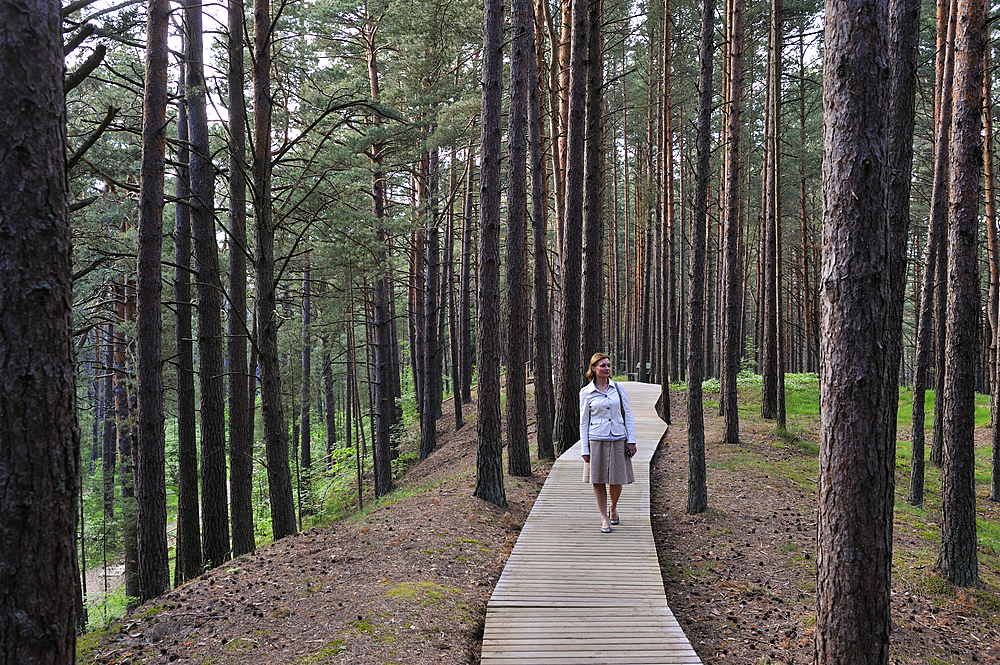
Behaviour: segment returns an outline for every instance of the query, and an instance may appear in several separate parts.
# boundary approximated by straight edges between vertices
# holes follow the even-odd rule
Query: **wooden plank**
[[[557,459],[537,499],[488,604],[481,662],[485,665],[575,665],[586,663],[649,665],[695,665],[701,662],[666,603],[649,516],[649,464],[664,428],[651,406],[659,395],[659,386],[635,383],[626,385],[636,419],[639,452],[633,460],[636,483],[624,488],[618,507],[622,522],[608,534],[601,533],[599,516],[590,484],[583,483],[579,444]]]

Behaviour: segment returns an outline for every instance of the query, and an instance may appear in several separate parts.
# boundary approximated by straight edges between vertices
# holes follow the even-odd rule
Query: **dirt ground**
[[[668,602],[703,661],[712,664],[812,664],[815,615],[816,496],[817,463],[814,455],[794,443],[775,438],[773,424],[742,420],[739,446],[722,445],[722,420],[706,408],[706,428],[709,512],[686,516],[687,448],[683,395],[673,399],[674,426],[670,428],[666,446],[653,459],[652,518]],[[934,572],[935,532],[922,532],[898,510],[895,518],[890,663],[953,665],[964,663],[1000,663],[1000,594],[995,585],[972,592],[954,588]],[[996,504],[979,497],[978,512],[994,522],[1000,519]],[[897,496],[905,496],[909,481],[897,471]],[[811,432],[811,443],[818,447],[818,432]]]
[[[348,520],[282,540],[221,567],[141,607],[108,630],[81,638],[80,663],[398,664],[477,663],[486,603],[550,466],[536,461],[532,478],[505,477],[507,509],[473,498],[477,428],[473,418],[456,434],[450,414],[439,422],[439,447],[428,459],[411,469],[390,501]],[[769,468],[809,469],[807,455],[775,445],[767,433],[774,427],[747,423],[739,451],[716,443],[719,420],[708,413],[709,513],[685,516],[687,454],[682,401],[674,397],[674,418],[665,447],[653,460],[653,524],[669,604],[705,663],[811,663],[815,574],[815,499],[808,483],[770,477]],[[933,577],[932,571],[919,569],[905,581],[894,580],[892,663],[1000,663],[1000,596],[995,588],[971,595],[948,589],[930,594],[918,580]],[[897,561],[906,561],[910,538],[897,526]],[[751,454],[771,461],[751,464]]]

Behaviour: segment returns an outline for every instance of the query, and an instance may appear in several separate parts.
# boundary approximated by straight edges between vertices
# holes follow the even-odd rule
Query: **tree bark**
[[[724,418],[724,443],[737,444],[739,440],[739,428],[736,379],[739,372],[741,355],[742,289],[739,246],[741,202],[740,177],[740,146],[743,81],[743,0],[732,0],[729,54],[728,113],[725,192],[724,249],[725,328],[722,390],[720,405]]]
[[[189,134],[191,146],[190,163],[192,223],[198,305],[197,325],[201,406],[201,474],[203,533],[202,541],[205,560],[215,568],[230,558],[225,418],[225,393],[221,311],[222,297],[214,213],[214,167],[212,163],[207,114],[203,54],[202,7],[199,0],[184,0],[187,32],[187,95]]]
[[[958,0],[955,8],[957,29],[955,34],[953,110],[949,145],[948,264],[946,345],[944,370],[945,386],[943,423],[942,512],[942,530],[940,568],[944,577],[958,586],[975,587],[979,582],[976,523],[975,466],[975,361],[979,303],[978,263],[977,255],[982,137],[982,96],[983,54],[986,47],[986,6],[984,0]]]
[[[583,221],[584,227],[581,342],[582,355],[588,358],[594,353],[604,350],[604,276],[603,272],[604,246],[604,231],[602,199],[605,173],[601,167],[603,148],[603,89],[602,26],[603,0],[593,0],[589,5],[589,38],[586,61],[586,141],[584,162],[585,174]]]
[[[500,318],[497,303],[500,297],[500,201],[502,72],[503,52],[503,0],[485,0],[484,4],[481,154],[479,268],[477,336],[478,400],[477,435],[477,469],[474,496],[502,507],[507,505],[503,481],[500,400]]]
[[[333,461],[333,453],[337,443],[337,433],[336,400],[334,384],[333,367],[331,355],[329,337],[322,334],[322,369],[323,391],[326,437],[326,467],[332,467]]]
[[[560,334],[558,348],[555,430],[554,434],[558,453],[566,452],[579,438],[579,391],[581,383],[581,284],[586,128],[587,59],[589,26],[588,0],[572,0],[572,24],[567,135],[565,218],[562,242]]]
[[[937,337],[935,320],[937,293],[944,284],[940,277],[938,261],[946,263],[945,212],[943,208],[947,185],[947,147],[950,127],[953,61],[954,23],[951,19],[950,3],[954,0],[940,0],[937,4],[937,53],[935,95],[935,117],[934,168],[931,204],[924,254],[924,266],[918,315],[913,398],[911,416],[911,480],[909,502],[919,506],[923,501],[925,453],[925,394],[930,356],[935,350]],[[934,371],[935,385],[937,377],[944,376],[939,364]],[[943,408],[943,393],[936,391],[936,399]]]
[[[104,376],[104,419],[102,439],[102,478],[104,523],[103,528],[106,537],[108,529],[114,524],[115,473],[117,464],[117,439],[116,422],[114,406],[114,324],[110,322],[104,328],[105,349]]]
[[[445,288],[448,316],[448,332],[451,361],[452,366],[451,371],[452,381],[453,405],[455,416],[455,431],[461,429],[464,424],[461,395],[462,371],[459,344],[459,315],[457,308],[455,284],[456,280],[455,271],[455,217],[454,202],[448,205],[446,252],[446,269]],[[451,186],[454,196],[459,186],[457,179],[457,172],[458,164],[453,151],[451,167]]]
[[[763,255],[761,262],[763,268],[762,281],[763,300],[761,309],[763,337],[760,341],[762,385],[761,416],[765,419],[776,419],[778,410],[778,321],[777,312],[779,296],[777,278],[777,237],[780,232],[780,222],[777,205],[780,192],[778,178],[778,133],[780,84],[780,39],[778,35],[780,28],[780,0],[771,0],[770,43],[767,62],[766,87],[763,190],[764,198],[762,205],[764,230]]]
[[[663,94],[662,98],[663,114],[663,175],[663,214],[665,238],[662,248],[666,255],[662,267],[663,285],[661,297],[664,335],[661,339],[661,349],[660,377],[661,391],[659,400],[662,420],[671,425],[670,382],[678,379],[680,370],[679,314],[677,268],[678,249],[675,198],[672,79],[672,38],[670,32],[669,0],[664,2],[663,39]]]
[[[539,86],[541,69],[537,67],[528,70],[528,121],[530,141],[531,187],[531,211],[533,242],[533,312],[534,332],[532,349],[533,353],[534,389],[537,455],[539,459],[554,460],[553,432],[554,402],[551,359],[551,332],[549,314],[549,265],[548,261],[546,191],[541,100]],[[536,32],[534,36],[536,48],[536,62],[545,63],[541,52],[541,35]],[[533,28],[538,29],[537,20]]]
[[[774,213],[775,235],[775,305],[776,339],[777,401],[776,426],[782,432],[786,427],[785,383],[785,362],[786,354],[783,289],[782,220],[782,199],[781,138],[779,134],[782,102],[782,90],[781,83],[783,74],[784,20],[783,0],[772,0],[772,27],[775,56],[772,75],[773,81],[772,114],[774,118],[774,132],[772,137],[773,171],[771,183]]]
[[[902,108],[888,100],[906,74],[895,70],[887,63],[899,46],[889,26],[899,27],[899,20],[890,20],[890,1],[828,0],[824,78],[824,149],[823,286],[821,353],[821,448],[820,453],[816,657],[817,663],[889,663],[890,587],[895,449],[894,432],[885,432],[887,418],[895,416],[894,383],[901,331],[897,319],[903,290],[895,282],[905,236],[886,201],[894,178],[909,176],[895,171],[901,164],[898,154],[890,154],[890,128]]]
[[[295,513],[289,463],[289,447],[283,412],[280,369],[277,342],[276,287],[274,275],[274,229],[271,206],[270,124],[271,120],[270,77],[271,12],[269,0],[254,0],[254,120],[255,152],[253,166],[256,272],[256,305],[259,324],[259,352],[262,413],[267,464],[269,495],[271,505],[273,538],[277,540],[296,533]]]
[[[375,238],[381,260],[380,273],[375,279],[373,293],[375,352],[375,379],[373,399],[375,403],[374,467],[374,487],[376,498],[391,492],[392,485],[391,468],[392,442],[391,438],[392,426],[396,422],[395,409],[395,392],[392,369],[394,350],[392,339],[393,322],[390,311],[390,290],[388,281],[389,259],[388,237],[384,225],[386,194],[386,184],[383,163],[384,143],[377,139],[370,148],[370,159],[372,163],[372,210],[376,225]],[[370,93],[373,99],[380,99],[379,72],[375,39],[378,27],[372,16],[368,16],[363,31],[368,68]],[[379,116],[372,115],[372,123],[379,124]],[[332,393],[332,373],[331,369],[331,389]]]
[[[1000,321],[998,321],[998,308],[1000,308],[1000,239],[997,232],[995,159],[994,150],[995,138],[992,119],[994,110],[992,102],[991,47],[988,47],[984,56],[983,91],[983,187],[984,211],[987,241],[987,261],[989,268],[989,288],[986,306],[989,335],[987,381],[990,394],[997,398],[997,406],[1000,407],[1000,391],[997,391],[997,340],[1000,333]],[[991,404],[991,423],[997,410]]]
[[[303,478],[303,495],[299,511],[308,514],[312,514],[312,490],[311,475],[312,461],[311,438],[311,381],[312,377],[311,320],[311,276],[308,253],[307,253],[302,282],[302,354],[300,428],[300,461]]]
[[[1000,353],[1000,297],[1000,241],[997,233],[995,156],[994,149],[995,138],[992,119],[994,110],[992,102],[991,49],[989,45],[985,54],[984,71],[983,115],[984,129],[984,170],[985,208],[989,247],[990,269],[989,313],[992,335],[992,345],[990,353],[991,401],[991,445],[992,449],[991,480],[989,500],[1000,501],[1000,426],[997,421],[1000,416],[1000,363],[997,358]]]
[[[806,71],[805,56],[806,51],[803,34],[800,30],[798,59],[799,63],[799,146],[800,152],[798,161],[799,171],[799,204],[802,268],[803,300],[803,318],[806,353],[805,367],[807,372],[818,372],[818,315],[814,290],[810,278],[810,260],[812,252],[809,240],[811,229],[807,205],[806,142],[806,113],[805,90]]]
[[[137,315],[136,319],[137,351],[137,407],[136,484],[140,602],[155,598],[170,589],[170,582],[166,527],[167,515],[165,476],[165,444],[163,398],[161,286],[162,231],[166,131],[168,28],[170,11],[169,0],[149,0],[147,15],[147,40],[143,113],[137,257]]]
[[[949,172],[949,150],[953,108],[954,45],[956,32],[957,0],[939,0],[937,7],[938,50],[936,103],[935,123],[934,166],[931,205],[931,227],[937,221],[941,233],[936,258],[932,305],[933,309],[933,339],[935,394],[935,406],[930,461],[940,467],[943,462],[943,415],[946,408],[944,395],[946,314],[946,289],[949,255],[947,231]]]
[[[474,226],[473,215],[473,189],[475,177],[475,159],[471,144],[467,152],[468,163],[462,221],[462,234],[459,308],[460,312],[461,358],[462,365],[461,374],[461,399],[464,405],[471,402],[471,391],[474,351],[472,341],[472,274],[473,230]]]
[[[715,0],[703,0],[699,63],[697,135],[697,148],[690,276],[689,282],[690,294],[689,301],[687,379],[688,450],[689,464],[687,514],[696,514],[708,510],[702,384],[705,364],[703,334],[705,301],[706,255],[709,189],[711,178],[711,117],[713,89],[714,27]]]
[[[528,323],[526,242],[527,224],[527,182],[528,72],[535,68],[531,0],[512,0],[511,79],[508,134],[507,223],[505,265],[506,271],[505,290],[507,335],[505,356],[507,373],[505,390],[506,398],[505,410],[508,456],[508,474],[516,476],[528,476],[532,474],[528,436],[526,385],[525,371],[528,355]]]
[[[175,566],[175,587],[201,574],[202,562],[200,523],[196,406],[190,277],[191,267],[191,238],[188,135],[186,102],[183,97],[186,86],[185,66],[181,66],[179,85],[181,97],[178,106],[178,138],[176,192],[178,202],[175,207],[174,256],[175,269],[174,290],[176,331],[175,342],[177,373],[178,506],[177,511],[177,536]]]
[[[0,662],[74,664],[76,644],[77,549],[76,544],[80,466],[72,318],[72,267],[66,167],[66,115],[63,88],[63,46],[59,2],[20,1],[0,3],[0,202],[2,228],[0,246],[0,382],[0,562]]]
[[[132,370],[127,361],[132,355],[132,341],[124,332],[134,322],[132,284],[116,280],[114,296],[115,317],[120,324],[114,343],[114,381],[115,409],[118,455],[120,461],[121,501],[121,528],[123,544],[125,591],[129,606],[136,606],[140,594],[135,491],[135,461],[134,456],[135,432],[133,428],[134,398],[131,382]],[[128,231],[127,223],[122,223],[122,232]]]
[[[436,383],[441,372],[441,359],[438,332],[438,304],[440,269],[439,231],[436,207],[438,152],[434,149],[422,158],[425,162],[425,196],[417,201],[425,220],[424,238],[424,268],[423,293],[417,296],[423,300],[423,315],[419,317],[423,330],[422,392],[420,459],[424,459],[436,449],[436,423],[441,400],[437,398]]]
[[[229,263],[229,312],[227,350],[228,354],[230,503],[233,557],[237,557],[255,550],[252,491],[253,487],[253,437],[251,395],[249,390],[247,348],[248,336],[247,313],[247,257],[249,253],[246,229],[246,113],[243,34],[244,34],[244,0],[230,0],[228,7],[228,83],[229,105],[229,184],[230,202],[228,229],[230,242]]]

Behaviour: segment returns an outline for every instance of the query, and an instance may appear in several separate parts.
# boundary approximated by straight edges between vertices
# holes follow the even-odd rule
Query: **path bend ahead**
[[[481,661],[483,665],[547,665],[608,664],[685,665],[701,663],[666,603],[650,521],[649,463],[666,425],[657,416],[653,406],[659,394],[659,385],[625,383],[635,417],[638,451],[633,463],[637,482],[625,487],[617,508],[622,522],[609,534],[600,533],[601,521],[590,485],[582,482],[582,460],[578,444],[558,458],[535,502],[488,604]]]

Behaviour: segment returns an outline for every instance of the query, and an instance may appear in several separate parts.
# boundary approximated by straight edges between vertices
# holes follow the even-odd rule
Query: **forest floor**
[[[486,603],[551,465],[534,460],[532,478],[505,477],[507,509],[475,499],[476,423],[473,415],[457,433],[450,412],[439,421],[437,451],[410,469],[389,497],[347,519],[270,544],[214,570],[138,608],[108,628],[79,638],[79,663],[389,664],[478,663]],[[811,663],[814,624],[817,433],[808,423],[793,437],[776,438],[773,425],[742,412],[741,441],[737,446],[718,444],[721,421],[706,407],[709,512],[686,516],[687,460],[683,394],[675,394],[666,444],[654,458],[652,473],[652,518],[668,602],[704,663],[765,665]],[[935,509],[905,511],[897,507],[894,541],[891,663],[1000,663],[1000,594],[996,570],[980,569],[985,585],[974,591],[953,588],[935,575]],[[997,506],[980,497],[977,505],[984,521],[1000,524]],[[897,494],[905,490],[907,469],[898,466]]]

